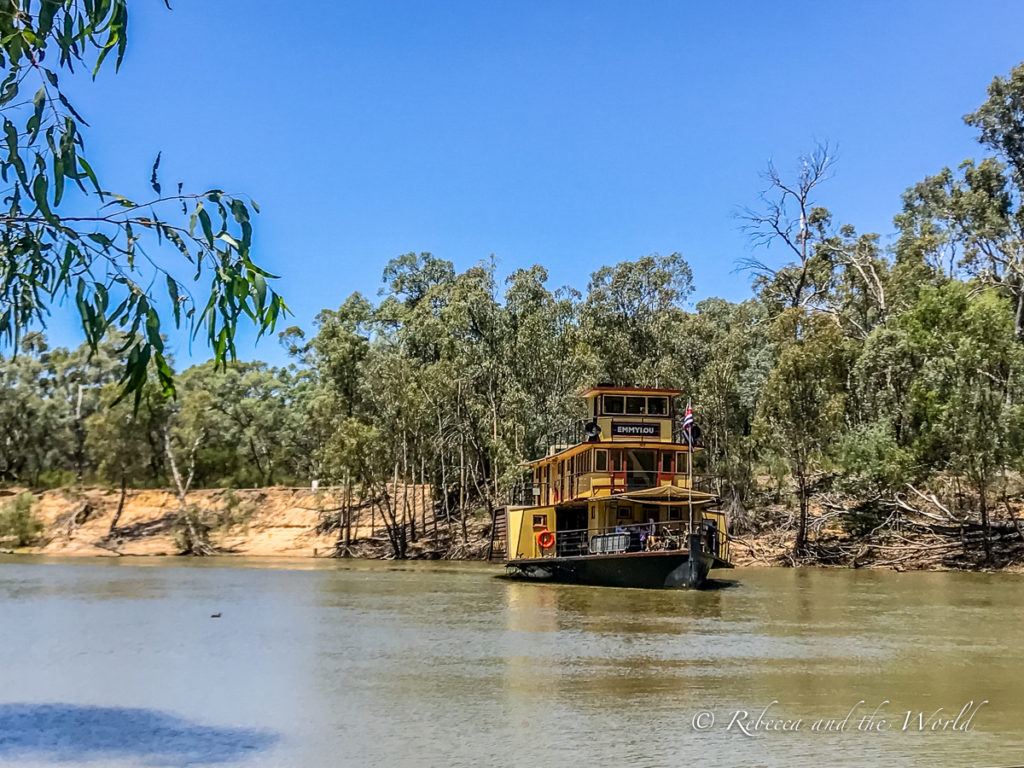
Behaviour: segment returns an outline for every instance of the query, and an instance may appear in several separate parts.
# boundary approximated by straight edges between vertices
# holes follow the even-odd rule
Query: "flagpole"
[[[686,539],[688,555],[683,577],[683,585],[689,588],[695,588],[700,586],[706,573],[702,568],[701,564],[703,560],[701,541],[701,535],[695,531],[695,526],[692,491],[693,479],[693,464],[692,457],[694,445],[693,432],[694,423],[691,403],[688,398],[687,410],[684,419],[684,426],[687,438],[687,491],[689,515],[689,528]]]
[[[687,475],[688,499],[689,533],[694,533],[694,519],[692,501],[692,454],[693,450],[692,427],[692,413],[690,401],[688,399],[687,412],[687,417],[691,420],[686,431],[688,444],[687,459],[688,470]]]

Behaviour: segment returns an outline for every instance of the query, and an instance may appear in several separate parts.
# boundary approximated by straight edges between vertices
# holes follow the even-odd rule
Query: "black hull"
[[[691,565],[688,552],[673,551],[591,555],[580,556],[513,560],[506,565],[510,577],[526,579],[602,586],[651,589],[689,587],[698,589],[704,586],[711,567],[730,567],[709,553],[701,552],[696,563]]]

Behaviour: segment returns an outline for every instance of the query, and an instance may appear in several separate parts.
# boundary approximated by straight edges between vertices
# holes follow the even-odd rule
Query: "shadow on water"
[[[713,591],[737,588],[743,585],[739,579],[715,579],[709,577],[698,591]],[[540,585],[563,584],[571,584],[575,582],[561,582],[538,579],[531,579],[513,575],[501,573],[493,575],[494,579],[522,584],[536,584]],[[648,588],[632,588],[641,591],[648,591],[683,592],[689,591],[681,588],[666,588],[662,589]],[[597,587],[603,589],[628,589],[623,587]]]
[[[0,704],[0,763],[17,757],[43,759],[77,764],[88,761],[121,759],[148,766],[181,766],[234,762],[271,747],[279,739],[275,733],[262,730],[205,726],[155,710],[58,704],[14,704]]]
[[[738,588],[743,585],[739,579],[717,579],[709,577],[706,581],[701,590],[707,591]]]

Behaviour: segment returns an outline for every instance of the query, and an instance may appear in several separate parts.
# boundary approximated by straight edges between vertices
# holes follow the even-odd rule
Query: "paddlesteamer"
[[[533,475],[532,504],[506,507],[495,529],[499,546],[504,545],[508,575],[514,577],[622,587],[662,588],[703,587],[712,568],[731,568],[725,514],[716,508],[718,497],[694,486],[693,452],[700,449],[688,406],[682,429],[674,431],[677,390],[600,385],[580,394],[587,401],[588,419],[578,440],[550,446],[547,456],[528,463]]]

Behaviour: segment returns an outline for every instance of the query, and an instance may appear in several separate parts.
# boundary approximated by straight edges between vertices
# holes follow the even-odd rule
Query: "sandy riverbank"
[[[978,531],[904,519],[899,531],[883,531],[866,538],[851,537],[816,509],[811,521],[808,553],[796,560],[792,555],[793,537],[792,516],[780,508],[761,517],[775,521],[754,532],[731,537],[731,558],[736,565],[784,566],[801,565],[890,568],[897,570],[1024,570],[1024,538],[1015,526],[1003,521],[992,532],[993,559],[984,559]],[[180,505],[175,495],[166,489],[129,490],[114,531],[110,530],[120,502],[120,491],[101,488],[47,490],[37,493],[33,510],[45,527],[35,546],[19,548],[16,552],[62,556],[179,555],[182,550],[178,521]],[[278,487],[236,490],[211,489],[189,492],[188,500],[210,524],[209,541],[219,553],[258,557],[331,557],[338,551],[339,532],[328,523],[342,505],[331,491]],[[480,517],[467,521],[467,543],[462,542],[461,524],[436,524],[422,506],[426,489],[411,487],[400,495],[409,503],[408,514],[417,520],[417,542],[409,544],[409,557],[448,557],[456,559],[483,559],[488,551],[490,520]],[[374,558],[391,556],[392,549],[382,528],[380,512],[366,507],[353,514],[352,556]],[[0,489],[0,505],[24,489]]]
[[[167,490],[129,490],[115,529],[110,531],[120,500],[120,491],[89,487],[79,492],[63,489],[38,492],[33,512],[43,521],[45,528],[36,546],[22,548],[16,551],[59,556],[177,555],[182,550],[175,536],[180,506],[176,496]],[[316,557],[332,555],[338,538],[337,531],[324,530],[323,521],[340,502],[329,492],[314,492],[309,489],[269,488],[252,490],[199,490],[188,493],[188,503],[196,506],[213,522],[209,534],[210,542],[225,553],[252,556]],[[379,516],[374,524],[370,511],[366,511],[357,520],[353,533],[359,539],[379,538],[382,534]],[[10,499],[23,489],[0,489],[0,503]]]

